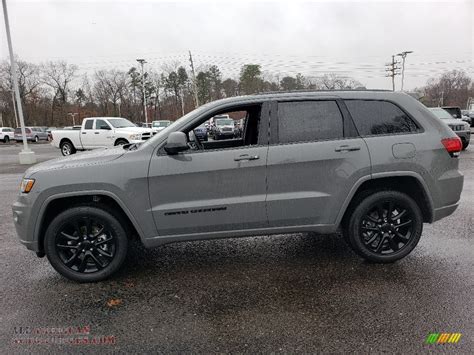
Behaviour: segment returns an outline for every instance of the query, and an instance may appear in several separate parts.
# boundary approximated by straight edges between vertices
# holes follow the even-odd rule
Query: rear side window
[[[280,143],[299,142],[334,139],[339,139],[343,137],[343,120],[342,115],[335,101],[298,101],[294,102],[283,102],[278,104],[278,131]]]
[[[346,100],[345,103],[361,136],[374,135],[380,135],[406,133],[414,132],[418,131],[418,128],[414,121],[409,117],[398,107],[393,103],[385,101],[353,100]]]
[[[84,129],[92,129],[93,127],[93,120],[86,120],[85,124]]]

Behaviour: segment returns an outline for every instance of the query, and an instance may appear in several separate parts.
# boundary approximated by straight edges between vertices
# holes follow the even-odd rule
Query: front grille
[[[146,140],[150,138],[151,136],[151,134],[149,133],[143,133],[141,136],[141,138],[142,140]]]
[[[454,131],[460,131],[464,130],[464,126],[462,125],[450,125],[450,128]]]

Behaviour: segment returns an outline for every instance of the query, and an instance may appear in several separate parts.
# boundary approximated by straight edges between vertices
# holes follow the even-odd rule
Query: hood
[[[143,127],[125,127],[123,128],[115,128],[116,131],[128,133],[132,134],[143,133],[152,133],[152,129]]]
[[[454,119],[454,118],[452,119],[442,119],[442,121],[448,125],[465,125],[465,122],[463,120],[459,119]]]
[[[36,173],[42,171],[49,171],[69,168],[90,165],[100,165],[116,159],[123,155],[126,152],[121,145],[120,147],[108,148],[92,150],[92,151],[78,153],[70,156],[50,160],[35,165],[26,170],[24,177],[30,177]]]

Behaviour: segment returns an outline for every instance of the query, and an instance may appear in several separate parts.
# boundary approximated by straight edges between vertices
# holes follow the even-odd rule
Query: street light
[[[27,144],[25,126],[22,107],[20,94],[18,82],[18,77],[16,63],[14,57],[12,44],[7,9],[6,0],[2,0],[7,40],[8,44],[10,59],[13,85],[15,93],[17,104],[18,112],[20,123],[23,142],[23,150],[19,154],[19,160],[20,164],[34,164],[36,161],[35,153],[29,149]]]
[[[144,64],[147,63],[145,59],[135,59],[140,63],[141,67],[142,85],[142,89],[144,108],[144,114],[146,126],[148,127],[147,111],[146,106],[146,98],[145,87],[144,68]]]
[[[411,53],[413,53],[413,51],[404,51],[396,55],[402,57],[402,70],[401,87],[401,91],[403,91],[404,85],[404,80],[405,62],[406,56]]]

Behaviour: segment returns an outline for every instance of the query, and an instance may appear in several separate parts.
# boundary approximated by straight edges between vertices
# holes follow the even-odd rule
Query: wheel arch
[[[355,204],[361,196],[371,191],[384,190],[393,190],[405,193],[414,199],[422,211],[423,219],[424,223],[432,223],[434,216],[433,202],[428,192],[428,188],[420,175],[414,172],[390,172],[388,173],[374,174],[372,177],[368,176],[360,179],[350,192],[345,200],[336,220],[336,225],[338,226],[345,223]]]
[[[126,143],[124,144],[128,144],[129,142],[126,138],[120,137],[121,138],[117,138],[114,143],[114,146],[117,146],[118,144],[118,142],[123,141]]]
[[[117,196],[107,191],[82,191],[77,193],[70,193],[51,196],[44,202],[39,213],[35,227],[34,233],[40,253],[44,251],[44,247],[43,243],[46,230],[49,224],[57,214],[69,208],[84,205],[102,208],[109,210],[113,210],[119,220],[123,225],[126,230],[127,234],[130,239],[138,239],[143,240],[144,235],[140,227],[131,213]]]

